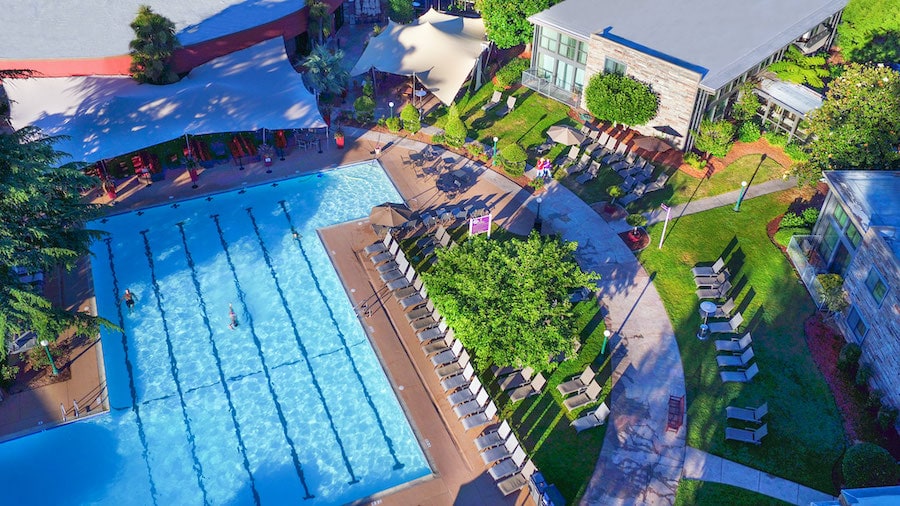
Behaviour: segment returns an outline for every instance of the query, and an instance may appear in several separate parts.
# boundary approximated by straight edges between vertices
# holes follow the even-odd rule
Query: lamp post
[[[537,206],[535,222],[535,226],[540,234],[542,225],[540,211],[542,200],[541,196],[536,198]]]
[[[393,112],[394,102],[390,101],[388,105],[389,105],[390,109],[390,114],[391,120],[393,117]]]
[[[491,166],[495,165],[495,159],[497,151],[497,143],[499,139],[496,135],[493,138],[493,144],[491,162]]]
[[[59,372],[55,365],[54,361],[49,349],[49,342],[46,340],[41,340],[40,343],[44,348],[51,365],[53,375],[56,376],[60,373]]]
[[[610,330],[604,330],[603,335],[604,335],[604,339],[602,345],[601,354],[605,354],[606,347],[609,339],[612,334]]]
[[[742,201],[745,196],[748,186],[748,181],[741,181],[741,190],[739,196],[735,205],[733,209],[736,213],[740,211],[740,206]]]

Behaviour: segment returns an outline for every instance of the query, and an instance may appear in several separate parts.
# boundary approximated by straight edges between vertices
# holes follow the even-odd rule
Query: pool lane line
[[[256,333],[252,315],[249,311],[246,301],[246,295],[242,288],[236,272],[235,266],[222,230],[218,214],[214,214],[209,217],[214,221],[226,261],[231,271],[239,302],[242,307],[245,318],[262,366],[268,389],[273,400],[285,440],[288,444],[295,469],[305,493],[304,499],[311,499],[316,497],[311,494],[307,485],[303,469],[293,441],[287,430],[287,421],[282,407],[275,390],[258,335]]]
[[[214,338],[214,334],[210,321],[205,300],[201,288],[195,263],[189,248],[184,228],[184,222],[178,222],[177,225],[182,242],[185,258],[191,274],[191,278],[199,303],[200,314],[205,328],[218,374],[228,405],[230,415],[232,419],[234,431],[238,444],[238,448],[242,458],[242,464],[249,478],[254,504],[260,505],[261,501],[252,472],[245,444],[242,436],[240,424],[237,418],[236,410],[232,398],[232,394],[222,368],[222,362]]]
[[[333,435],[337,443],[345,466],[351,478],[350,484],[356,484],[360,481],[355,475],[343,442],[336,428],[333,416],[329,408],[323,391],[314,372],[311,360],[307,350],[300,336],[293,314],[288,305],[286,297],[279,282],[267,248],[262,238],[258,225],[252,212],[252,208],[247,207],[246,210],[264,258],[282,305],[292,329],[294,336],[310,376],[313,385],[319,397]]]
[[[188,414],[180,379],[177,361],[175,355],[167,322],[165,310],[162,306],[159,284],[155,272],[155,266],[147,233],[150,231],[145,229],[139,232],[143,238],[145,254],[150,272],[152,290],[154,294],[157,308],[161,317],[162,328],[165,339],[168,356],[170,363],[170,371],[173,377],[186,430],[198,486],[203,496],[203,504],[210,504],[207,491],[203,483],[203,470],[197,454],[195,437]]]
[[[106,245],[112,282],[113,297],[115,302],[122,343],[131,399],[131,409],[134,413],[139,437],[142,447],[142,456],[147,469],[151,498],[154,505],[158,505],[157,492],[149,461],[149,447],[140,412],[140,406],[137,400],[137,392],[134,377],[134,371],[132,363],[129,357],[129,351],[122,308],[122,299],[119,289],[119,285],[114,262],[114,255],[111,245],[112,238],[107,238],[103,240]]]
[[[292,236],[309,271],[317,291],[325,304],[330,319],[340,341],[344,352],[361,387],[365,398],[374,415],[379,428],[394,462],[393,469],[400,469],[405,466],[398,458],[392,440],[387,434],[383,421],[375,405],[353,357],[346,339],[337,321],[328,299],[315,273],[310,260],[301,241],[302,237],[297,230],[286,207],[285,200],[280,200],[279,204],[289,225]]]

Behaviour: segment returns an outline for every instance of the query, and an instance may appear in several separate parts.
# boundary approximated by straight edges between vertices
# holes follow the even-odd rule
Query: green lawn
[[[671,223],[663,249],[649,248],[639,255],[640,260],[655,282],[676,332],[685,373],[688,405],[688,445],[826,492],[835,493],[830,474],[846,444],[840,418],[832,396],[810,357],[804,338],[803,323],[815,308],[786,258],[769,240],[765,232],[766,223],[784,211],[793,195],[790,191],[747,200],[738,214],[726,207],[683,217]],[[701,322],[690,268],[697,262],[711,263],[723,254],[732,276],[734,298],[753,337],[753,347],[760,372],[752,382],[723,384],[718,377],[713,340],[701,341],[694,337]],[[724,441],[724,408],[729,405],[754,406],[764,401],[769,403],[768,434],[761,447]],[[659,224],[648,228],[651,235],[657,237],[663,227]]]
[[[734,506],[786,506],[792,504],[755,492],[740,488],[718,483],[693,480],[680,480],[675,501],[675,506],[719,506],[723,505]]]

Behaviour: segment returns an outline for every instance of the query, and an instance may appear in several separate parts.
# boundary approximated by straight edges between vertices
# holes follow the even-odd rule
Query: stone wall
[[[861,345],[863,353],[861,362],[871,365],[873,373],[870,385],[883,392],[886,401],[900,410],[900,266],[895,255],[885,242],[871,227],[865,234],[861,245],[846,272],[844,286],[852,303],[868,326],[868,331]],[[872,266],[878,270],[889,290],[879,307],[864,283]],[[847,340],[855,340],[851,331],[846,328],[846,323],[842,322]]]
[[[662,132],[653,127],[667,127],[681,134],[678,138],[667,137],[675,143],[678,148],[683,149],[687,136],[701,77],[699,73],[678,66],[594,34],[590,39],[586,67],[585,85],[589,82],[591,76],[604,71],[605,61],[608,57],[626,65],[626,75],[649,85],[659,98],[658,114],[645,125],[632,127],[645,135],[654,136],[663,136]],[[580,106],[586,110],[584,94]]]

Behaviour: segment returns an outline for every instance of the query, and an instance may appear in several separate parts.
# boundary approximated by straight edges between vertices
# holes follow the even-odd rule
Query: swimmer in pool
[[[237,327],[239,323],[238,322],[237,316],[233,310],[232,304],[229,304],[229,317],[230,319],[229,328],[233,330]]]

